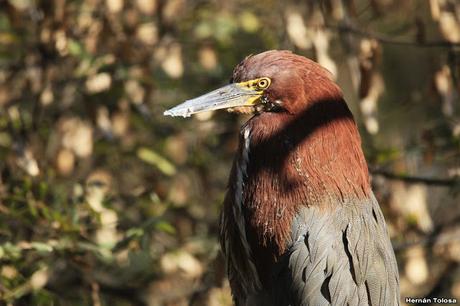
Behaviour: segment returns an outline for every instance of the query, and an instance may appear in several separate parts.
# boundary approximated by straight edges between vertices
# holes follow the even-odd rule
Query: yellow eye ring
[[[269,78],[262,78],[257,81],[257,87],[262,90],[268,88],[271,82]]]

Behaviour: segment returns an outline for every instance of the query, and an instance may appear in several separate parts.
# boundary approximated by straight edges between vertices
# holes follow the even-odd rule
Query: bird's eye
[[[257,86],[260,89],[264,89],[268,88],[268,87],[270,84],[270,79],[267,78],[263,78],[259,80],[258,79]]]

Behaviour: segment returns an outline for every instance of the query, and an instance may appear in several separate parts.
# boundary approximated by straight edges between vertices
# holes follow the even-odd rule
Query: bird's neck
[[[277,252],[281,254],[290,238],[290,228],[292,219],[300,206],[317,206],[324,209],[330,209],[354,199],[361,199],[369,196],[370,190],[368,171],[362,150],[359,134],[351,113],[343,100],[333,100],[319,102],[297,115],[278,113],[264,113],[250,119],[242,130],[240,150],[240,160],[244,160],[244,186],[242,190],[242,202],[247,212],[246,217],[249,228],[253,230],[254,239],[277,248]]]

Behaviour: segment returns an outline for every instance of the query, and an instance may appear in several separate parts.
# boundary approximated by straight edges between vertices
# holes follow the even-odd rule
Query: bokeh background
[[[187,119],[163,118],[163,110],[228,82],[233,67],[247,55],[270,49],[288,49],[318,61],[335,75],[359,124],[375,191],[387,219],[400,270],[402,297],[448,297],[460,299],[460,2],[453,0],[328,0],[323,1],[111,0],[0,0],[0,305],[178,305],[231,306],[231,298],[217,241],[219,213],[237,140],[238,128],[248,117],[222,112],[203,114]]]

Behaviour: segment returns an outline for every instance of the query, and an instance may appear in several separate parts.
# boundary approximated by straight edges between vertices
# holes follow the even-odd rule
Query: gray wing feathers
[[[399,305],[399,280],[395,257],[388,236],[383,216],[376,200],[373,196],[368,202],[361,205],[354,203],[339,208],[331,215],[330,211],[326,213],[317,208],[303,208],[294,218],[292,228],[293,240],[288,261],[288,287],[291,294],[291,305],[374,305]]]

